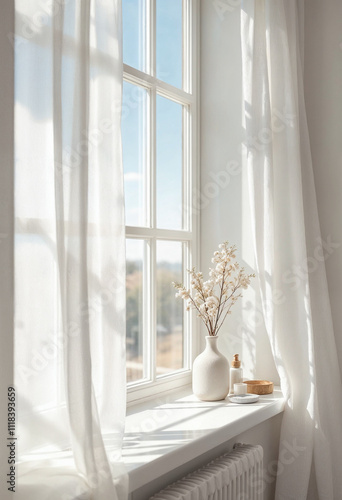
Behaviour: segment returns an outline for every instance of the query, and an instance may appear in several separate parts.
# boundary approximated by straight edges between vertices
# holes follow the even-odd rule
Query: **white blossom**
[[[231,313],[230,309],[236,302],[241,295],[239,290],[248,288],[253,274],[245,274],[244,269],[239,266],[238,262],[234,262],[236,257],[235,253],[236,249],[235,246],[228,246],[227,241],[219,245],[219,250],[215,251],[212,258],[215,268],[209,268],[209,280],[203,281],[203,272],[196,272],[195,268],[189,271],[191,277],[190,282],[191,286],[190,290],[180,283],[173,283],[174,287],[178,290],[175,297],[179,297],[186,301],[186,310],[196,309],[205,325],[210,335],[216,335],[221,327],[227,315]]]

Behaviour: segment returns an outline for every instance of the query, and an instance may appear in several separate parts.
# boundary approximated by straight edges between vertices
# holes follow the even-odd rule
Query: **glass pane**
[[[124,81],[123,88],[122,134],[125,195],[126,217],[126,224],[134,226],[146,226],[146,180],[146,117],[147,91],[140,87]]]
[[[157,98],[157,227],[167,229],[182,229],[182,202],[183,198],[182,193],[183,189],[182,154],[182,105],[179,104],[158,95]]]
[[[182,281],[182,242],[158,241],[157,244],[157,362],[156,371],[158,376],[183,368],[183,305],[181,300],[175,298],[175,290],[171,283],[174,281]]]
[[[145,35],[146,17],[146,0],[123,0],[122,4],[123,28],[123,59],[124,63],[143,71],[145,70],[146,34]]]
[[[127,369],[127,382],[132,382],[144,378],[143,357],[143,320],[144,322],[143,294],[144,249],[146,243],[142,240],[128,239],[126,241],[126,347]]]
[[[182,48],[183,44],[182,33],[182,0],[157,0],[156,39],[156,48],[157,78],[179,88],[182,88]]]

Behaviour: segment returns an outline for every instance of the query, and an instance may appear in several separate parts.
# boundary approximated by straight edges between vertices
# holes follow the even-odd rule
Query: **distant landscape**
[[[182,281],[181,265],[167,262],[158,262],[157,269],[157,369],[158,375],[182,368],[183,364],[183,305],[181,300],[175,298],[175,290],[172,285],[172,281]],[[143,271],[139,262],[128,261],[126,279],[126,335],[127,357],[127,382],[137,381],[143,377],[142,349],[143,317]]]

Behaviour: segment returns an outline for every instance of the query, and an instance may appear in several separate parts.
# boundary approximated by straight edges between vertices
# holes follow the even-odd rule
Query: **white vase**
[[[192,382],[193,392],[200,400],[207,401],[215,401],[225,399],[229,391],[229,363],[227,358],[218,350],[217,346],[218,336],[206,336],[206,345],[204,350],[195,360],[193,364],[192,377]]]

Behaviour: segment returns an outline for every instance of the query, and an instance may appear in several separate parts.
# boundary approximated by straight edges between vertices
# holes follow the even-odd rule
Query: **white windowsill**
[[[285,403],[283,396],[279,388],[275,388],[273,394],[260,397],[258,402],[253,404],[233,404],[228,399],[216,402],[201,402],[192,394],[191,389],[185,389],[164,397],[160,396],[152,400],[137,405],[128,409],[126,423],[123,453],[123,458],[130,480],[130,491],[134,491],[175,468],[180,466],[223,443],[248,430],[283,411]]]

